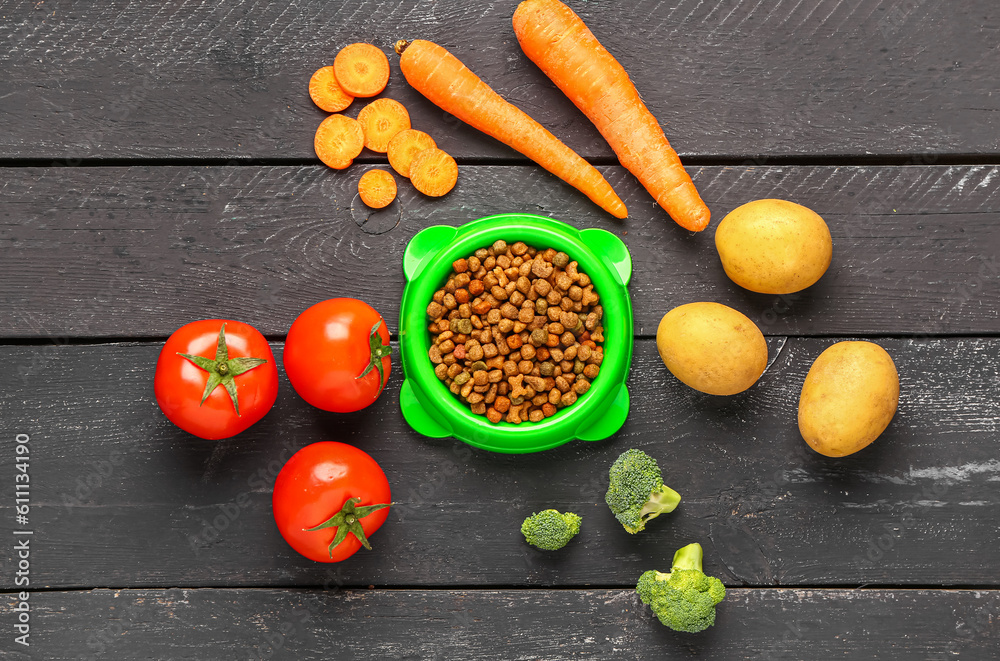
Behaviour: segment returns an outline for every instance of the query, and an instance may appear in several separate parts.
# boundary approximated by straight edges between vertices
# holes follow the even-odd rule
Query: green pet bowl
[[[631,304],[626,287],[631,277],[631,258],[622,240],[602,229],[578,230],[565,223],[544,217],[524,214],[501,214],[475,220],[458,227],[432,226],[418,233],[409,243],[403,257],[403,270],[407,282],[403,292],[399,325],[400,348],[404,377],[399,400],[404,418],[413,429],[424,436],[436,438],[453,437],[479,448],[501,453],[529,453],[554,448],[575,439],[590,441],[603,440],[621,428],[628,414],[629,396],[625,383],[630,368],[633,349],[633,321]],[[604,357],[599,374],[588,391],[572,405],[539,422],[491,424],[485,417],[473,414],[435,375],[428,353],[431,341],[426,311],[435,291],[445,283],[455,260],[472,255],[478,249],[489,246],[500,238],[510,243],[522,241],[538,249],[552,248],[567,253],[591,279],[604,309]]]

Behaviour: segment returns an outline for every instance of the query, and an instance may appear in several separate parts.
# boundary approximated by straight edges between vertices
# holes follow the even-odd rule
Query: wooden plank
[[[626,222],[613,220],[576,191],[536,167],[463,166],[458,187],[442,199],[425,198],[401,181],[399,203],[367,220],[355,189],[361,166],[343,173],[317,167],[249,167],[11,168],[3,171],[0,211],[0,336],[40,338],[165,337],[184,321],[211,316],[229,316],[251,323],[268,335],[283,335],[296,316],[312,303],[338,294],[363,298],[383,313],[394,331],[403,284],[401,254],[413,234],[430,225],[462,223],[489,214],[518,211],[554,216],[580,227],[603,227],[621,236],[631,250],[635,266],[631,287],[637,334],[652,335],[662,315],[677,304],[712,299],[744,311],[767,335],[907,334],[1000,333],[1000,167],[702,167],[694,175],[714,211],[716,224],[732,209],[754,198],[779,197],[804,203],[825,217],[834,236],[834,262],[820,282],[804,292],[780,297],[754,294],[735,286],[723,273],[713,242],[714,229],[692,236],[674,224],[621,168],[603,168],[632,210]]]
[[[778,659],[927,660],[991,658],[1000,642],[996,624],[1000,595],[996,591],[731,589],[717,610],[716,626],[698,635],[676,633],[662,626],[630,590],[516,590],[494,591],[408,590],[337,590],[335,585],[329,590],[223,589],[113,590],[32,593],[29,650],[47,659],[170,658],[225,660],[232,659],[342,659],[534,659],[545,661],[568,659]],[[12,620],[13,594],[0,607],[6,619]]]
[[[598,133],[521,52],[509,23],[518,0],[484,4],[453,0],[352,0],[332,4],[316,0],[265,4],[244,0],[222,3],[105,2],[94,8],[62,0],[4,0],[0,5],[0,68],[5,74],[0,110],[6,130],[0,134],[0,158],[76,160],[86,158],[314,158],[311,136],[324,115],[307,97],[307,82],[314,69],[330,64],[341,45],[370,40],[389,53],[396,38],[425,38],[441,42],[498,91],[588,158],[613,157]],[[672,0],[613,6],[575,1],[569,2],[626,69],[681,155],[815,155],[998,154],[1000,147],[1000,100],[993,92],[1000,56],[995,37],[1000,21],[994,0],[970,0],[959,4],[889,0],[784,0],[777,2]],[[393,76],[385,94],[406,104],[416,126],[432,133],[441,146],[459,158],[518,158],[515,152],[455,121],[408,87],[391,55]]]
[[[0,346],[0,361],[20,376],[0,381],[5,439],[29,435],[33,540],[31,584],[37,588],[103,587],[314,586],[334,581],[347,586],[629,586],[647,569],[666,567],[676,547],[698,540],[706,549],[707,566],[732,586],[997,586],[995,543],[1000,512],[1000,467],[994,447],[1000,424],[994,408],[1000,397],[1000,339],[881,339],[901,373],[901,406],[890,428],[871,448],[838,461],[814,454],[799,437],[795,421],[797,396],[810,363],[833,339],[771,338],[771,365],[757,385],[739,397],[721,398],[698,394],[675,380],[662,365],[651,340],[638,340],[630,383],[632,410],[623,430],[606,442],[575,442],[542,454],[514,456],[477,451],[455,441],[422,439],[405,425],[398,410],[400,375],[397,363],[386,392],[371,408],[349,415],[326,414],[304,404],[283,376],[276,406],[263,421],[238,437],[213,444],[173,428],[152,400],[152,372],[159,344]],[[279,537],[271,516],[271,485],[284,462],[296,449],[320,440],[341,440],[367,450],[386,470],[396,504],[386,525],[372,537],[374,548],[332,567],[302,559]],[[603,502],[609,464],[628,447],[642,448],[660,460],[668,483],[685,497],[679,509],[634,537],[624,533]],[[524,516],[547,507],[578,512],[584,520],[580,536],[559,553],[545,553],[526,546],[518,531]],[[13,484],[14,452],[0,455],[0,472]],[[14,526],[13,497],[0,501],[3,526]],[[0,573],[0,589],[15,590],[13,569]]]

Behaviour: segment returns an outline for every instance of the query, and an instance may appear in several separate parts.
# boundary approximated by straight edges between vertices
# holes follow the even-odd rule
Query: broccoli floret
[[[682,499],[677,492],[664,485],[661,471],[655,459],[638,449],[629,449],[620,455],[610,467],[610,484],[605,498],[606,502],[618,520],[628,532],[634,534],[643,530],[647,522],[662,513],[672,512]]]
[[[521,531],[528,543],[542,550],[557,550],[565,546],[580,530],[581,517],[571,512],[561,513],[554,509],[547,509],[527,517],[522,524]]]
[[[662,624],[676,631],[694,633],[702,631],[715,623],[715,606],[724,599],[726,593],[724,585],[718,578],[705,575],[702,570],[703,551],[699,543],[694,543],[680,549],[675,553],[671,570],[668,574],[652,570],[643,573],[637,584],[636,590],[642,602],[649,605]]]

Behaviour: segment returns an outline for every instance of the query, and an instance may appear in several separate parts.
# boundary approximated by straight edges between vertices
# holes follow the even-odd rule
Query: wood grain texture
[[[401,376],[397,363],[386,392],[373,406],[352,415],[325,414],[304,404],[282,376],[278,400],[270,414],[243,435],[213,444],[175,429],[158,411],[152,395],[152,371],[160,345],[146,344],[0,347],[0,364],[15,367],[19,376],[0,382],[5,435],[30,435],[33,548],[31,581],[35,588],[105,587],[314,586],[334,583],[346,586],[630,586],[648,568],[666,569],[675,548],[697,540],[706,548],[706,569],[733,586],[998,586],[995,543],[1000,519],[1000,467],[994,447],[1000,425],[994,405],[1000,398],[1000,339],[879,339],[900,370],[902,390],[899,412],[886,432],[870,448],[850,457],[832,460],[813,453],[799,437],[795,420],[798,394],[809,365],[833,339],[771,338],[769,368],[755,387],[731,399],[702,395],[677,382],[662,365],[651,340],[638,340],[630,383],[632,410],[623,429],[606,442],[575,442],[541,454],[513,456],[478,451],[456,441],[421,438],[406,426],[397,408]],[[386,525],[372,538],[373,548],[331,567],[300,558],[279,536],[271,515],[271,485],[284,462],[300,447],[321,440],[341,440],[368,451],[386,470],[395,503]],[[603,502],[609,465],[629,446],[644,449],[660,461],[668,483],[684,496],[680,508],[633,537],[622,530]],[[527,547],[518,531],[524,517],[549,506],[583,516],[581,534],[558,554]],[[0,589],[14,589],[13,554],[0,563]],[[0,473],[13,482],[13,451],[0,456]],[[12,496],[0,501],[3,526],[13,526]]]
[[[997,629],[1000,595],[996,591],[731,589],[717,609],[717,626],[696,635],[673,632],[660,624],[630,590],[483,591],[421,590],[339,590],[334,586],[328,590],[221,589],[209,590],[104,590],[34,593],[30,599],[32,610],[31,656],[13,651],[10,658],[89,659],[155,658],[223,661],[231,659],[360,660],[526,659],[553,661],[568,659],[710,659],[714,661],[820,659],[939,661],[956,658],[980,661],[992,659],[1000,639]],[[11,601],[7,597],[0,610],[9,620]]]
[[[652,336],[662,315],[678,304],[711,299],[744,311],[767,335],[906,334],[996,334],[1000,326],[1000,167],[700,167],[693,177],[714,211],[713,227],[695,236],[676,226],[621,167],[601,168],[631,208],[631,217],[619,223],[563,182],[536,167],[463,166],[456,189],[443,198],[429,200],[403,181],[397,203],[365,220],[366,208],[357,198],[356,185],[364,166],[338,173],[322,167],[134,167],[122,168],[7,168],[0,189],[0,336],[46,338],[165,337],[184,322],[210,315],[238,318],[271,335],[282,336],[298,314],[312,303],[334,296],[360,297],[382,312],[394,332],[403,285],[401,262],[406,243],[420,230],[434,224],[457,225],[488,214],[517,211],[553,216],[579,227],[602,227],[619,235],[629,247],[635,265],[631,291],[637,334]],[[834,263],[820,282],[802,293],[776,297],[743,291],[725,276],[713,244],[714,227],[734,207],[765,196],[791,199],[814,209],[826,219],[834,238]]]
[[[314,70],[330,63],[340,46],[370,40],[391,55],[392,77],[385,95],[405,103],[416,127],[431,133],[440,146],[459,158],[520,158],[516,153],[435,108],[405,84],[390,46],[398,38],[423,38],[442,43],[503,96],[529,113],[584,157],[614,157],[595,129],[520,51],[510,23],[517,0],[473,4],[462,0],[353,0],[335,3],[301,0],[288,3],[230,2],[171,3],[117,0],[93,6],[62,0],[4,0],[0,5],[0,67],[5,82],[0,97],[0,158],[53,159],[71,163],[80,158],[313,158],[312,136],[324,114],[309,101],[306,83]],[[573,1],[569,3],[624,67],[681,155],[800,155],[997,154],[1000,150],[1000,100],[994,92],[1000,52],[995,46],[1000,17],[994,0],[949,3],[887,0],[783,0],[779,2],[674,0],[645,0],[625,6]],[[346,113],[355,115],[362,104],[357,101]]]

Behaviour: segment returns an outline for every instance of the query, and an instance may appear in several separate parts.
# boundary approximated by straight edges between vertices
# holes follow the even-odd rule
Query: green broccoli
[[[677,492],[664,485],[661,471],[655,459],[638,449],[629,449],[620,455],[610,467],[610,484],[605,498],[606,502],[618,520],[628,532],[634,534],[643,530],[646,522],[662,513],[672,512],[682,499]]]
[[[542,550],[557,550],[565,546],[580,530],[581,517],[571,512],[563,514],[554,509],[547,509],[527,517],[522,524],[521,531],[528,543]]]
[[[700,544],[694,543],[681,548],[675,553],[670,574],[651,570],[643,573],[635,588],[642,602],[649,605],[662,624],[676,631],[694,633],[702,631],[715,624],[715,605],[724,599],[726,592],[723,583],[717,578],[705,575],[702,570],[703,551]]]

